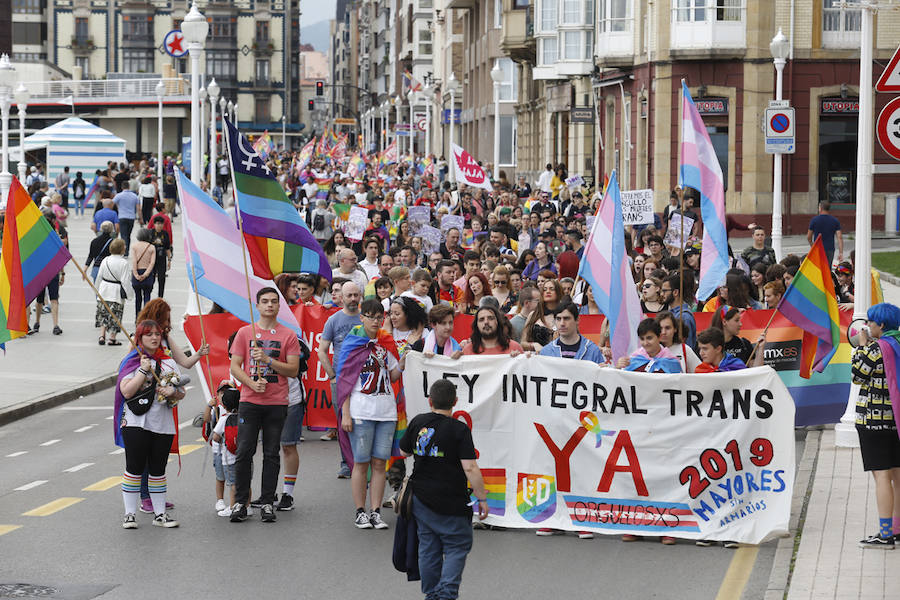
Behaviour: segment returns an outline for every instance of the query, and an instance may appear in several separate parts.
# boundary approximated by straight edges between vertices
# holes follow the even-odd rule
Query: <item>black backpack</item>
[[[325,229],[325,220],[324,215],[320,213],[315,213],[313,220],[313,231],[321,231]]]

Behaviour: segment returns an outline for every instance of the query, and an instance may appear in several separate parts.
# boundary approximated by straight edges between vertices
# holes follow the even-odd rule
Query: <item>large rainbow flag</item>
[[[295,172],[299,177],[300,173],[304,170],[309,163],[312,157],[315,148],[316,140],[314,135],[310,140],[301,150],[298,155],[296,162],[294,166]]]
[[[822,244],[821,237],[818,237],[778,305],[776,309],[804,331],[800,371],[800,377],[809,378],[812,370],[821,373],[834,355],[840,342],[840,316],[829,263]]]
[[[60,238],[31,199],[16,177],[13,177],[9,193],[4,225],[2,249],[0,253],[0,348],[4,347],[4,342],[25,336],[28,330],[27,307],[72,257]]]
[[[236,204],[254,273],[264,279],[271,279],[283,272],[304,272],[322,275],[331,281],[332,272],[324,252],[268,167],[248,145],[247,141],[229,120],[225,119],[226,145],[231,164]]]
[[[263,160],[267,159],[270,153],[274,151],[275,147],[268,130],[265,130],[263,135],[258,138],[254,144],[253,147]]]

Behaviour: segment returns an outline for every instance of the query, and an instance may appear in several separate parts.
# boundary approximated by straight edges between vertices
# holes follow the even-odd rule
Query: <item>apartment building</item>
[[[774,95],[775,75],[769,43],[780,27],[793,44],[784,75],[784,96],[796,109],[797,153],[784,156],[785,232],[804,233],[819,200],[832,200],[835,214],[849,225],[854,219],[861,9],[837,0],[665,0],[504,0],[504,25],[500,48],[520,66],[521,92],[516,110],[519,121],[519,170],[537,173],[546,162],[566,162],[570,172],[602,177],[617,168],[623,189],[654,188],[660,206],[678,180],[681,79],[685,80],[702,115],[726,178],[726,206],[729,213],[751,216],[759,223],[769,223],[772,207],[772,158],[764,152],[763,112]],[[874,72],[877,77],[896,47],[900,31],[900,12],[885,10],[877,13]],[[879,174],[876,178],[873,227],[881,227],[884,196],[895,197],[900,188],[900,176]],[[876,94],[876,113],[891,99],[888,95]],[[876,147],[875,162],[887,162],[889,157]]]

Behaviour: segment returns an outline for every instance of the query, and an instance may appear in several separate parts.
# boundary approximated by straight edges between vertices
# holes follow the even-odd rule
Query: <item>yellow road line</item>
[[[754,566],[759,550],[759,546],[751,546],[741,547],[736,550],[727,570],[715,600],[739,600],[748,581]]]
[[[0,525],[0,536],[11,532],[19,528],[21,528],[21,525]]]
[[[180,446],[180,454],[183,456],[203,447],[203,444],[187,444]]]
[[[114,476],[112,477],[108,477],[86,487],[81,491],[105,491],[121,484],[121,476]]]
[[[48,516],[84,500],[84,498],[67,497],[63,497],[21,514],[24,516]]]
[[[201,435],[201,437],[196,439],[195,441],[197,442],[204,443],[206,441]]]

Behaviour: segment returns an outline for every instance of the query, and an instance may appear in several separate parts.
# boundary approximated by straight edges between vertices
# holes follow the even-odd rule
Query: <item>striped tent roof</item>
[[[76,117],[71,117],[47,127],[25,138],[26,150],[43,147],[55,143],[74,142],[87,145],[95,145],[121,147],[125,144],[125,140],[98,126]]]

